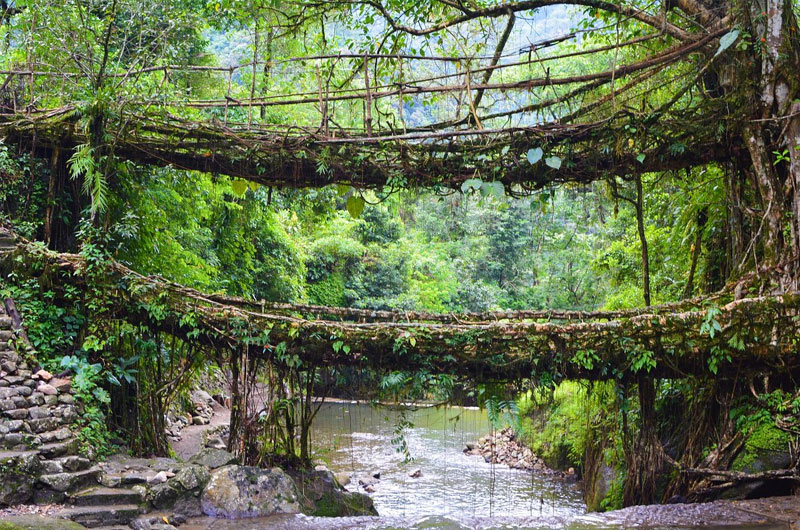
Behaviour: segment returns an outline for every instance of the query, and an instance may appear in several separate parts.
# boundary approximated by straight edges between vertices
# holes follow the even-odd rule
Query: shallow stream
[[[380,472],[380,480],[375,482],[372,497],[379,513],[386,517],[431,516],[465,518],[490,517],[574,516],[585,512],[581,494],[576,484],[540,476],[528,472],[485,463],[481,457],[464,455],[462,451],[467,443],[473,443],[491,431],[492,427],[485,411],[471,408],[451,407],[431,407],[407,410],[405,418],[412,426],[402,432],[412,461],[404,462],[406,455],[400,448],[400,441],[395,429],[400,419],[400,413],[392,409],[353,403],[332,403],[323,405],[314,423],[313,438],[314,446],[332,448],[320,455],[333,472],[347,472],[351,477],[350,491],[360,491],[358,480],[368,480],[373,472]],[[408,475],[418,468],[421,472],[420,478],[412,478]]]
[[[468,530],[549,529],[589,530],[630,528],[634,527],[699,529],[778,530],[786,526],[765,526],[763,517],[751,516],[728,505],[681,505],[640,507],[604,515],[586,513],[579,484],[486,463],[481,457],[463,455],[463,448],[491,431],[492,427],[485,411],[457,407],[408,409],[403,418],[411,424],[400,433],[395,430],[401,418],[398,410],[349,402],[324,404],[315,420],[312,435],[316,455],[335,473],[345,473],[351,477],[350,490],[364,492],[359,483],[379,471],[381,479],[374,482],[371,495],[381,517],[316,518],[299,515],[235,521],[197,519],[186,526],[187,530],[298,530],[313,529],[334,530],[357,529],[391,530]],[[401,443],[405,444],[412,461],[407,462]],[[418,479],[408,475],[418,468],[422,473]]]

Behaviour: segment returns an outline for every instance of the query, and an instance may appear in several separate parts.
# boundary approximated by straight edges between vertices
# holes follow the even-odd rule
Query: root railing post
[[[364,55],[363,65],[364,73],[364,79],[366,91],[365,112],[365,119],[364,117],[366,131],[368,136],[372,137],[372,97],[370,87],[370,82],[368,68],[368,56]]]

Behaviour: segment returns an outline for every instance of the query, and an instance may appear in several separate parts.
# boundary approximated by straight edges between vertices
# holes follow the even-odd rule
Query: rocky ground
[[[168,435],[177,458],[132,458],[121,453],[90,467],[90,462],[67,453],[54,453],[44,444],[41,451],[20,450],[6,454],[0,448],[0,465],[14,466],[11,472],[5,472],[0,491],[6,501],[19,497],[21,504],[0,511],[0,530],[36,528],[61,528],[50,519],[69,519],[84,526],[70,526],[65,521],[63,528],[103,528],[107,530],[175,530],[190,517],[203,516],[249,518],[279,514],[302,514],[326,516],[376,514],[370,498],[363,494],[347,492],[328,470],[288,474],[279,468],[263,469],[238,465],[236,458],[224,450],[226,431],[231,412],[206,392],[197,390],[191,393],[191,406],[188,414],[172,413]],[[53,407],[63,406],[64,396],[69,396],[67,388],[53,395]],[[17,387],[0,386],[4,393],[17,392]],[[12,489],[7,482],[9,477],[19,478]],[[42,374],[31,374],[31,387]]]

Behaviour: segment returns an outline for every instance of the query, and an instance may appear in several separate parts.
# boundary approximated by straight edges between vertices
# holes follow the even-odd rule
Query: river
[[[492,426],[484,410],[458,407],[419,407],[406,410],[405,419],[411,424],[402,432],[411,462],[400,448],[397,426],[401,415],[397,410],[360,403],[338,402],[324,404],[314,421],[312,435],[316,459],[324,461],[334,473],[345,473],[353,478],[347,489],[363,492],[358,479],[380,471],[380,480],[374,482],[371,496],[381,517],[322,518],[293,515],[234,521],[199,519],[186,524],[187,530],[342,530],[359,529],[382,530],[530,530],[551,529],[588,530],[629,528],[643,526],[653,529],[672,528],[715,530],[784,530],[785,526],[763,525],[764,518],[740,511],[729,505],[682,505],[637,507],[607,514],[586,514],[579,484],[485,463],[481,457],[462,454],[463,447],[492,431]],[[419,479],[408,475],[415,469],[422,470]]]
[[[411,462],[405,462],[406,456],[399,448],[398,434],[394,431],[401,420],[399,411],[356,403],[324,403],[314,423],[313,432],[314,447],[328,449],[321,452],[320,456],[334,472],[346,472],[353,478],[347,489],[359,491],[359,479],[380,471],[380,480],[375,482],[372,497],[379,513],[386,517],[437,516],[451,518],[552,516],[569,517],[585,512],[581,492],[575,484],[497,465],[486,464],[481,457],[464,455],[462,451],[467,443],[473,443],[492,430],[492,426],[485,411],[474,408],[450,407],[425,407],[407,410],[405,419],[413,425],[403,431]],[[418,468],[422,474],[418,479],[408,475]]]

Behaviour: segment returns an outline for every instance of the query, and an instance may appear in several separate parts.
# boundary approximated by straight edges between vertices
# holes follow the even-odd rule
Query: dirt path
[[[190,425],[181,430],[181,440],[171,442],[171,446],[178,458],[182,460],[187,460],[198,452],[203,448],[203,434],[221,425],[228,425],[230,421],[230,410],[215,402],[212,405],[214,412],[209,424],[205,425]]]

